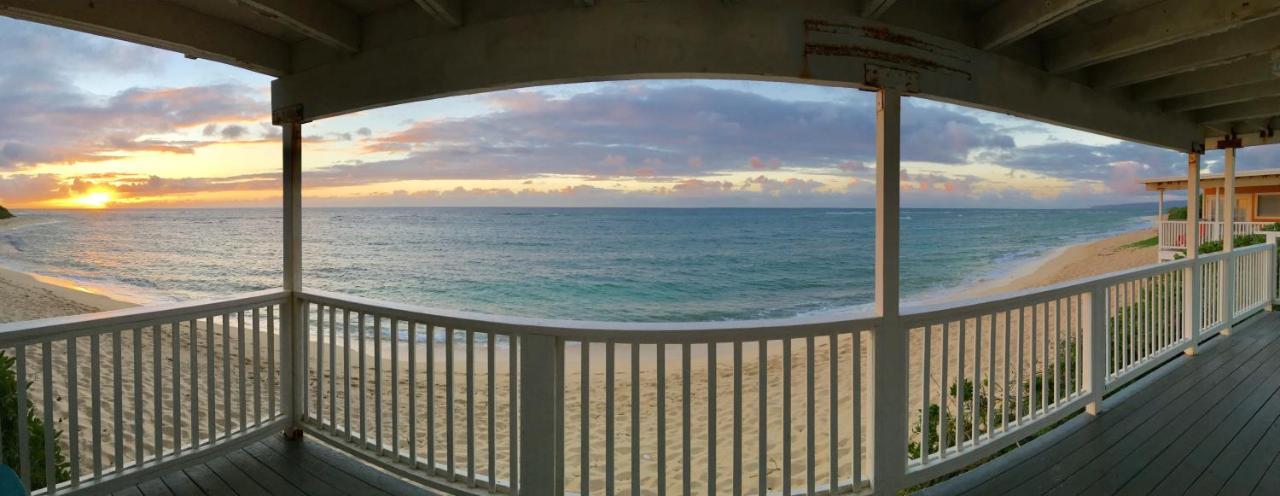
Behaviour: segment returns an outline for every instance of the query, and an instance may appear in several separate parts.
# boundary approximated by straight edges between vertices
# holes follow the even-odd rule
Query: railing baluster
[[[173,431],[173,455],[179,454],[182,449],[182,404],[181,400],[182,380],[181,354],[179,345],[181,324],[177,322],[171,322],[171,346],[172,360],[170,370],[172,379]]]
[[[510,486],[512,494],[520,494],[519,474],[520,452],[518,444],[518,424],[519,406],[517,401],[518,397],[518,381],[517,377],[518,365],[517,336],[508,334],[508,383],[509,389],[508,408],[509,460]]]
[[[159,323],[151,326],[152,332],[152,363],[153,389],[153,432],[154,442],[153,455],[158,462],[164,455],[164,436],[163,421],[164,413],[162,392],[164,375],[162,368],[162,360],[163,338],[162,327]],[[77,437],[72,429],[72,440]],[[69,359],[68,370],[73,368]],[[71,411],[75,412],[75,406],[71,404]],[[71,340],[68,340],[68,345],[71,346]]]
[[[124,352],[121,337],[121,331],[112,331],[112,345],[113,409],[112,421],[114,425],[113,450],[114,463],[116,472],[123,471],[124,463],[123,381],[122,358]]]
[[[1016,421],[1019,426],[1023,424],[1024,412],[1023,414],[1025,397],[1024,390],[1024,368],[1026,368],[1024,349],[1027,308],[1021,305],[1018,310],[1018,319],[1017,362],[1015,397]]]
[[[816,491],[816,438],[815,402],[816,398],[815,391],[815,341],[813,336],[806,336],[806,445],[806,487],[809,495]]]
[[[351,313],[349,309],[343,308],[343,360],[342,358],[344,386],[343,389],[343,400],[344,404],[343,413],[343,430],[344,438],[348,441],[352,439],[351,421],[352,417],[351,401],[350,354],[351,347],[350,342],[350,338],[351,330],[350,325]]]
[[[55,427],[53,414],[54,406],[53,373],[52,341],[43,341],[41,349],[41,359],[43,410],[43,429],[44,479],[46,486],[46,494],[57,494],[56,462],[54,457]],[[25,383],[18,382],[19,389],[25,389]],[[142,457],[139,453],[136,457],[141,461]],[[16,418],[24,418],[26,415],[20,415]],[[139,420],[138,425],[142,425]],[[139,445],[135,442],[135,447]]]
[[[409,320],[407,324],[408,370],[407,399],[408,403],[409,463],[410,467],[415,470],[419,468],[417,456],[417,425],[418,421],[416,413],[417,393],[417,374],[416,365],[417,357],[416,350],[418,346],[416,322]],[[331,392],[331,399],[330,406],[333,407],[334,399]],[[515,423],[509,425],[509,429],[515,430]],[[331,370],[333,357],[331,352]],[[336,373],[331,372],[331,379]],[[514,451],[509,455],[514,456]]]
[[[383,423],[382,392],[383,388],[382,379],[383,374],[381,336],[382,336],[381,316],[375,313],[373,321],[374,375],[374,428],[376,452],[380,457],[384,452]]]
[[[829,335],[829,400],[828,416],[830,425],[830,430],[828,434],[829,454],[829,493],[835,493],[839,486],[839,473],[840,459],[838,446],[839,442],[839,428],[838,424],[839,416],[839,358],[840,354],[839,349],[838,334],[834,332]],[[926,422],[922,431],[928,431]],[[927,451],[927,445],[921,449]]]
[[[426,470],[431,476],[435,476],[435,326],[426,323],[426,380]],[[515,424],[512,424],[512,430],[516,430]]]
[[[390,451],[393,461],[398,462],[400,455],[400,441],[399,434],[400,416],[399,399],[400,395],[399,374],[399,322],[393,317],[390,321],[390,332],[389,337],[391,344],[391,377],[392,405],[391,409],[392,425],[392,430]]]
[[[252,310],[252,338],[251,342],[252,350],[252,364],[255,378],[253,386],[254,410],[254,426],[260,425],[263,419],[262,414],[261,392],[262,386],[262,369],[260,343],[261,334],[260,320],[261,316],[259,307],[255,306]]]
[[[742,485],[742,390],[742,345],[741,341],[733,341],[733,417],[732,456],[732,480],[733,494],[743,494]]]
[[[242,432],[246,429],[247,425],[246,392],[246,381],[245,352],[246,346],[245,333],[244,314],[243,310],[236,310],[237,328],[237,344],[238,348],[237,361],[237,366],[239,374],[238,394],[239,412],[239,423],[238,430]]]
[[[486,334],[487,368],[487,426],[488,460],[487,469],[488,473],[489,489],[491,493],[497,493],[496,435],[495,431],[496,399],[496,389],[495,384],[497,379],[495,361],[495,350],[497,339],[497,334],[490,332]],[[409,402],[412,403],[412,397]]]
[[[707,489],[708,495],[715,495],[717,483],[717,458],[718,444],[716,434],[718,418],[717,407],[717,383],[718,375],[717,356],[718,352],[716,344],[712,342],[707,344],[708,407],[707,431],[708,439],[707,466],[708,472]]]
[[[78,352],[78,337],[66,338],[66,357],[68,408],[68,438],[70,465],[71,487],[78,487],[80,479],[80,454],[79,449],[80,445],[79,422],[79,389],[78,375],[79,363],[77,358]],[[0,436],[0,445],[3,445],[2,436]]]
[[[465,347],[466,426],[467,444],[467,483],[469,487],[475,487],[475,440],[474,419],[475,415],[474,404],[474,332],[468,328],[465,334],[466,338]]]
[[[99,339],[99,334],[95,333],[90,335],[91,377],[91,383],[92,413],[91,418],[93,458],[93,479],[97,480],[102,478],[102,451],[101,428],[101,399],[102,395],[101,386],[101,359]],[[18,429],[20,435],[26,429]],[[21,370],[22,366],[17,368]]]
[[[275,306],[270,304],[267,308],[267,358],[268,364],[267,368],[268,372],[268,405],[269,415],[273,418],[277,417],[278,412],[276,408],[276,392],[278,381],[278,373],[275,365],[276,361],[275,344],[276,340],[275,331]],[[350,412],[349,404],[345,411]]]
[[[767,468],[768,450],[768,340],[762,340],[757,343],[759,368],[758,373],[759,384],[758,389],[758,407],[759,411],[758,440],[758,494],[762,496],[766,494],[768,486],[768,472]]]
[[[791,338],[782,339],[783,347],[783,360],[782,369],[783,373],[782,390],[783,399],[781,416],[782,422],[782,448],[783,452],[782,475],[782,484],[783,494],[790,495],[792,479],[791,474],[792,465],[791,444],[792,429],[791,424],[791,396],[792,369],[791,364],[792,353]]]
[[[659,344],[656,348],[656,375],[657,403],[656,407],[657,427],[656,437],[657,452],[658,494],[663,495],[666,491],[666,355],[665,345]],[[682,468],[685,474],[685,481],[687,486],[688,476],[692,467],[689,463],[689,448],[691,440],[689,434],[690,416],[690,409],[689,405],[690,397],[689,351],[686,344],[684,359],[682,364],[684,375],[682,379],[684,418],[684,464]]]
[[[605,359],[606,363],[604,384],[605,388],[605,415],[604,419],[606,432],[605,437],[606,448],[605,453],[605,494],[611,495],[615,494],[614,483],[614,458],[615,412],[614,403],[616,399],[614,390],[615,374],[615,343],[611,340],[605,343]],[[588,438],[590,433],[584,433]]]
[[[448,480],[452,481],[456,480],[456,468],[454,454],[454,351],[454,329],[446,327],[445,329],[446,387],[446,457]]]
[[[316,330],[314,380],[316,390],[315,395],[314,416],[312,417],[321,427],[324,423],[323,408],[324,360],[324,338],[325,308],[323,304],[316,303]],[[312,368],[310,364],[305,365],[309,371]],[[309,383],[305,388],[309,390],[311,387]],[[310,339],[308,338],[308,347]],[[307,335],[311,332],[308,330]]]
[[[580,495],[588,495],[590,491],[590,480],[589,467],[591,459],[590,438],[590,343],[583,340],[580,344],[580,432],[579,436],[580,444],[580,470],[579,474],[580,482]]]
[[[1011,361],[1012,349],[1011,345],[1013,320],[1012,319],[1012,310],[1005,310],[1004,315],[1003,361],[1001,385],[1002,392],[1001,413],[1001,432],[1007,432],[1010,425],[1010,412],[1009,403],[1011,396],[1009,391],[1010,387],[1010,375],[1009,370]]]
[[[216,441],[216,434],[215,381],[216,383],[214,352],[215,347],[214,330],[214,318],[210,316],[205,319],[206,363],[207,374],[206,381],[206,393],[207,401],[206,406],[208,411],[207,428],[209,445]],[[197,354],[197,335],[198,321],[192,320],[190,324],[191,338],[190,361],[192,381],[191,399],[192,405],[192,449],[199,448],[199,400]]]
[[[30,431],[25,421],[28,410],[27,373],[27,363],[26,345],[20,344],[15,347],[15,386],[16,394],[15,425],[19,463],[19,475],[23,486],[29,490],[33,487],[33,480],[31,476],[30,449]]]
[[[222,438],[225,440],[231,433],[232,393],[231,370],[231,349],[230,338],[232,321],[231,314],[224,314],[221,331],[222,335],[222,346],[221,350],[222,360],[222,383],[223,403],[221,408],[223,424]],[[308,332],[304,332],[302,338],[306,341]],[[210,438],[214,438],[214,431],[210,429]],[[211,404],[210,409],[211,415],[215,410]],[[305,373],[300,379],[306,380]],[[307,362],[303,360],[304,367]],[[304,390],[309,388],[304,386]],[[308,328],[303,326],[304,330]],[[306,345],[304,340],[304,348]]]
[[[630,456],[631,468],[631,494],[639,496],[641,487],[640,440],[640,383],[641,379],[640,370],[640,343],[632,343],[629,345],[631,358],[630,368],[631,402],[631,437],[630,442],[631,452]]]
[[[932,326],[926,324],[922,329],[923,336],[921,362],[922,367],[920,424],[921,428],[920,453],[920,460],[923,465],[929,463],[931,425],[929,421],[930,414],[929,403],[931,399],[930,388],[932,355],[931,332]]]
[[[133,444],[134,464],[140,467],[145,459],[143,452],[144,432],[144,421],[143,417],[144,407],[143,403],[142,348],[142,338],[143,332],[141,328],[134,328],[132,341],[133,347],[133,360],[132,367],[133,371],[134,409],[134,435]]]
[[[980,315],[974,318],[974,327],[973,331],[974,339],[973,363],[970,408],[970,434],[971,446],[976,448],[978,444],[979,430],[979,413],[981,409],[980,398],[980,384],[979,379],[981,371],[982,357],[981,358],[983,325],[982,316]]]
[[[685,421],[680,423],[681,435],[685,439],[681,441],[680,468],[681,476],[684,483],[684,495],[689,495],[692,487],[692,467],[690,463],[692,448],[691,408],[689,402],[692,397],[690,382],[695,375],[689,362],[691,353],[689,342],[680,345],[681,358],[680,363],[682,379],[680,383],[681,393],[680,407]]]
[[[367,449],[368,445],[367,432],[367,403],[366,399],[367,395],[366,390],[367,385],[366,380],[366,352],[365,321],[366,315],[363,311],[358,313],[357,334],[357,341],[358,381],[359,431],[360,449]]]
[[[852,481],[855,493],[862,479],[862,414],[862,384],[861,379],[862,331],[855,329],[852,334],[851,359],[852,414],[853,418],[852,431],[852,451],[853,477]],[[940,447],[942,446],[940,438]]]

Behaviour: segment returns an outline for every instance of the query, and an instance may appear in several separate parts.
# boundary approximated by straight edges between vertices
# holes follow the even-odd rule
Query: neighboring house
[[[1237,234],[1258,232],[1262,226],[1280,221],[1280,168],[1237,173],[1233,230]],[[1160,260],[1167,260],[1186,249],[1186,221],[1164,221],[1163,197],[1166,190],[1187,190],[1187,181],[1185,177],[1148,178],[1142,181],[1148,191],[1160,191],[1160,206],[1158,213]],[[1204,241],[1221,239],[1222,221],[1226,219],[1227,210],[1223,204],[1223,173],[1201,175],[1200,183],[1203,197],[1202,203],[1200,239]]]

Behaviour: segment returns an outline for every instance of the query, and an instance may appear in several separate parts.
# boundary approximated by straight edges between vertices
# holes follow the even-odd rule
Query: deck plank
[[[137,487],[144,496],[170,496],[174,494],[164,483],[161,479],[152,479],[138,485]]]
[[[1220,344],[1173,370],[1154,385],[1138,391],[1129,399],[1090,422],[1064,439],[987,481],[970,489],[973,494],[1045,492],[1097,458],[1097,454],[1110,447],[1130,433],[1148,423],[1169,415],[1157,415],[1185,398],[1198,397],[1210,390],[1233,372],[1260,359],[1268,344],[1274,345],[1276,341],[1258,333],[1241,332],[1231,340]],[[1045,460],[1055,460],[1051,466],[1046,467]],[[1041,484],[1038,490],[1027,485]]]
[[[1217,338],[1198,355],[1153,377],[1145,387],[1123,393],[1131,396],[1115,404],[1094,420],[1076,421],[1078,427],[1057,438],[1050,438],[1020,456],[1017,449],[1006,455],[997,469],[966,478],[967,473],[921,492],[928,494],[1184,494],[1245,494],[1256,487],[1259,493],[1280,490],[1280,315],[1268,313],[1239,326],[1231,337]]]
[[[268,467],[296,487],[302,490],[306,494],[313,495],[335,496],[352,495],[341,486],[335,485],[322,476],[317,476],[281,456],[260,442],[241,450],[250,455],[258,462]]]
[[[191,495],[201,495],[206,494],[190,478],[186,473],[181,470],[176,470],[161,477],[161,479],[169,490],[175,494],[184,496]]]
[[[225,458],[216,458],[204,464],[217,475],[238,494],[243,496],[254,495],[267,494],[267,490]]]
[[[248,476],[252,478],[265,489],[268,494],[286,496],[302,496],[308,494],[281,476],[269,467],[261,463],[255,458],[241,450],[228,454],[227,460],[238,468]]]
[[[342,471],[335,469],[326,463],[311,456],[307,456],[307,450],[305,446],[299,446],[293,442],[286,442],[277,438],[263,440],[255,446],[272,451],[284,459],[311,473],[316,477],[320,477],[333,484],[353,494],[385,496],[389,494],[380,488],[353,477]]]
[[[203,464],[188,467],[183,470],[200,489],[206,494],[212,496],[237,496],[237,492],[228,485],[215,473]]]
[[[306,457],[322,461],[330,466],[383,491],[395,496],[417,496],[422,494],[423,490],[387,473],[369,467],[362,462],[337,451],[326,449],[315,449],[313,445],[302,443],[290,443],[278,438],[263,441],[262,443],[279,451],[298,450],[306,450]]]

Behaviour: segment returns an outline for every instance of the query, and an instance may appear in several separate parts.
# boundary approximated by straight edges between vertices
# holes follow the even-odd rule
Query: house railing
[[[1276,245],[1262,244],[979,301],[908,309],[895,324],[909,339],[903,361],[879,366],[906,395],[902,404],[877,394],[871,361],[878,332],[891,332],[879,317],[826,316],[780,320],[672,324],[561,321],[505,317],[423,308],[319,291],[296,292],[297,332],[281,332],[280,312],[291,303],[282,291],[255,293],[220,302],[123,311],[0,326],[0,350],[18,360],[19,381],[35,379],[31,394],[19,389],[18,401],[43,418],[46,447],[54,430],[63,430],[73,473],[56,491],[107,490],[219,453],[293,425],[383,469],[444,492],[460,494],[632,493],[661,486],[678,493],[893,493],[975,464],[1079,411],[1095,411],[1107,394],[1266,307],[1277,297]],[[872,481],[875,442],[907,447],[902,473],[892,481]],[[907,420],[905,432],[876,430],[874,411],[897,412]],[[3,424],[0,436],[15,436],[24,461],[34,452],[26,430]],[[283,363],[296,363],[302,385],[298,398],[279,396],[292,379]],[[306,340],[296,361],[286,355],[291,336]],[[68,382],[93,393],[59,399]],[[35,473],[29,465],[20,471],[29,485]]]
[[[1158,245],[1161,250],[1184,250],[1186,247],[1187,221],[1158,221]],[[1224,222],[1201,221],[1198,239],[1202,242],[1211,241],[1219,241],[1223,239],[1222,235]],[[1272,224],[1267,222],[1234,222],[1232,230],[1235,235],[1262,233],[1262,227]]]

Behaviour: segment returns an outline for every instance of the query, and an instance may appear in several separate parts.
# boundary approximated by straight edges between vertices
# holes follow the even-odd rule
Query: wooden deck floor
[[[128,489],[112,493],[118,496],[193,495],[353,495],[424,495],[433,493],[378,470],[348,456],[316,440],[290,441],[274,436],[227,455],[193,467],[176,470]]]
[[[1062,433],[1051,433],[977,469],[921,492],[925,494],[1014,494],[1087,495],[1280,494],[1280,316],[1268,314],[1237,327],[1232,336],[1214,338],[1197,357],[1175,359],[1184,362],[1142,380],[1141,388],[1125,389],[1110,398],[1102,415],[1094,420],[1080,416],[1068,423]]]

